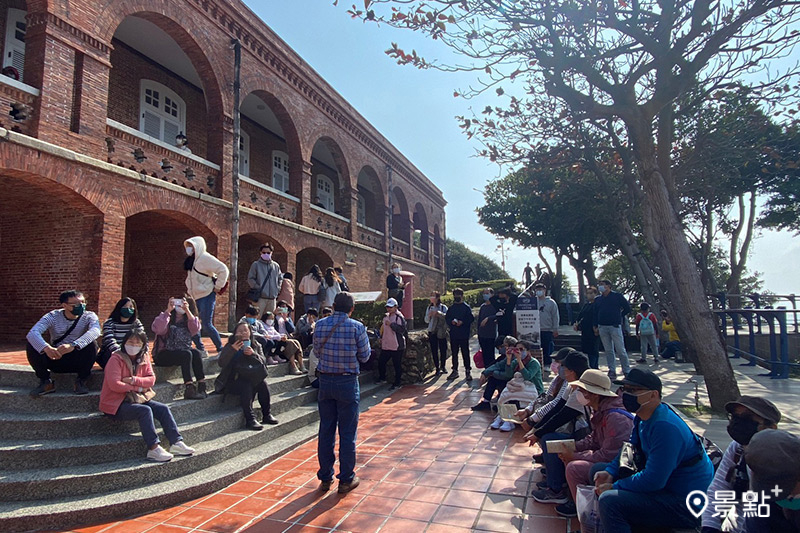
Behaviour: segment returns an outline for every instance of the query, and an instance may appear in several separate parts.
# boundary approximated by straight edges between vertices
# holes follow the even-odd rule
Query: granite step
[[[62,529],[77,524],[86,525],[88,515],[97,523],[155,511],[214,492],[251,473],[288,450],[316,436],[317,426],[311,422],[318,416],[315,405],[293,408],[285,422],[259,432],[239,431],[196,445],[197,451],[194,457],[177,458],[166,464],[147,463],[141,459],[126,459],[100,470],[94,470],[89,467],[41,470],[26,479],[19,473],[3,476],[0,488],[6,496],[12,486],[17,490],[15,497],[0,502],[0,530],[12,532],[54,528]],[[362,411],[379,402],[387,392],[385,387],[373,384],[362,388]],[[107,492],[88,493],[86,484]],[[139,484],[120,483],[122,477]],[[17,495],[31,498],[21,500]]]

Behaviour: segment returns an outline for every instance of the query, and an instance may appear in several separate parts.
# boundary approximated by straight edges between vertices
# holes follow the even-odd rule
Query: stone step
[[[226,484],[254,470],[276,454],[263,453],[265,446],[274,447],[276,442],[289,442],[282,438],[292,432],[299,432],[308,438],[317,431],[313,422],[319,418],[315,405],[294,407],[277,426],[267,426],[262,432],[234,431],[196,443],[186,439],[198,451],[193,457],[178,457],[165,464],[150,463],[144,460],[144,445],[138,455],[110,463],[9,472],[0,474],[0,490],[4,495],[4,503],[0,503],[0,531],[15,531],[46,527],[64,527],[66,522],[77,520],[86,523],[86,515],[98,520],[155,511],[152,500],[148,507],[138,508],[133,502],[147,499],[146,494],[169,494],[170,498],[160,499],[155,507],[163,507],[179,503],[170,499],[177,492],[186,491],[180,502],[219,489],[219,479],[226,479]],[[385,391],[385,387],[373,384],[362,388],[362,409],[375,402]],[[131,499],[128,506],[115,504],[120,493],[126,493]],[[47,514],[46,523],[38,523],[28,520]],[[81,516],[76,513],[83,503],[83,510],[92,512]],[[227,463],[231,467],[219,471],[218,467]],[[106,509],[95,515],[94,507]],[[60,520],[50,522],[52,516],[61,516]],[[164,493],[157,492],[159,485],[163,487]],[[238,477],[231,478],[229,473],[237,473]]]
[[[30,390],[38,386],[38,381],[32,369],[28,366],[18,365],[0,364],[0,387],[24,387]],[[182,376],[180,367],[163,367],[153,366],[157,384],[169,381],[182,382]],[[63,374],[51,373],[51,378],[55,382],[57,390],[72,393],[76,374]],[[92,370],[91,378],[88,384],[90,390],[98,391],[102,388],[103,378],[103,370],[96,366]],[[216,355],[203,359],[205,375],[217,374],[220,369],[217,363],[218,358]],[[273,377],[288,375],[288,363],[282,362],[281,364],[268,366],[269,375]]]
[[[80,437],[96,435],[127,433],[138,430],[138,424],[132,421],[128,422],[114,421],[98,411],[79,413],[64,413],[40,411],[35,413],[0,412],[0,436],[11,439],[46,440],[56,434],[60,437]],[[211,414],[224,409],[221,395],[211,395],[204,400],[175,400],[166,402],[170,407],[174,416],[179,423],[187,421],[204,414]],[[276,395],[271,403],[275,412],[283,412],[296,406],[316,401],[316,389],[309,387],[302,387],[288,390]],[[293,376],[286,381],[295,382],[304,376]]]
[[[71,390],[65,391],[60,390],[42,397],[31,398],[29,394],[30,388],[6,385],[0,385],[0,412],[31,413],[83,413],[99,411],[100,390],[93,390],[85,395],[80,396],[73,394]],[[268,381],[271,393],[277,394],[285,391],[299,388],[308,382],[305,375],[292,375],[281,372],[276,375],[270,374]],[[155,400],[166,403],[183,398],[184,387],[179,380],[158,383],[153,387],[156,392]],[[211,389],[217,374],[208,374],[207,380]]]
[[[317,429],[313,423],[271,440],[244,453],[190,474],[172,479],[148,483],[145,491],[140,487],[109,491],[103,494],[29,501],[0,501],[0,531],[10,533],[46,529],[64,530],[74,526],[85,526],[88,521],[102,523],[147,513],[174,506],[206,495],[221,489],[254,472],[264,465],[291,449],[315,436]]]

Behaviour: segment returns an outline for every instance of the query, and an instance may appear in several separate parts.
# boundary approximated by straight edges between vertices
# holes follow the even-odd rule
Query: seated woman
[[[120,341],[120,349],[112,354],[107,363],[104,374],[104,381],[100,396],[100,410],[115,420],[137,420],[148,448],[147,459],[158,462],[168,462],[176,455],[192,455],[195,450],[184,443],[168,405],[153,401],[155,394],[151,387],[155,384],[155,378],[149,357],[146,334],[142,328],[132,330]],[[168,452],[161,447],[154,423],[154,418],[159,420],[165,433],[171,444]]]
[[[532,444],[540,442],[543,452],[543,461],[547,471],[546,480],[538,485],[539,490],[532,491],[533,498],[540,503],[548,503],[563,504],[569,501],[568,493],[564,487],[566,482],[563,463],[556,453],[548,453],[547,442],[553,440],[573,439],[577,441],[582,439],[590,432],[588,408],[578,394],[578,388],[569,387],[567,395],[560,398],[553,408],[525,437]],[[569,383],[577,381],[589,368],[588,356],[580,352],[572,351],[563,360],[559,369],[559,376]]]
[[[274,353],[289,361],[290,374],[295,375],[299,375],[305,373],[305,369],[303,359],[303,352],[300,342],[290,336],[294,331],[294,326],[291,320],[287,318],[288,308],[284,305],[279,304],[274,315],[269,312],[265,313],[263,318],[268,334],[268,338],[274,339],[277,334],[276,348]]]
[[[262,414],[262,423],[277,424],[277,420],[270,412],[270,395],[266,379],[266,360],[259,343],[255,342],[250,326],[245,322],[240,322],[224,347],[218,359],[218,363],[222,369],[215,383],[215,393],[234,394],[240,396],[240,403],[245,419],[247,429],[258,431],[264,428],[256,419],[253,409],[253,400],[257,393]],[[253,371],[245,371],[242,365],[251,362],[256,364],[249,365],[257,369]]]
[[[200,319],[196,316],[197,310],[193,298],[170,298],[166,309],[155,318],[151,326],[152,331],[157,335],[154,345],[154,354],[153,361],[156,366],[180,366],[185,386],[184,399],[206,399],[206,385],[201,352],[192,347],[192,339],[201,329]],[[193,383],[192,370],[197,380],[197,386]]]
[[[560,453],[559,457],[565,466],[565,473],[570,492],[571,500],[556,507],[556,513],[566,517],[577,516],[575,501],[578,485],[594,484],[590,472],[593,466],[599,463],[608,463],[616,457],[625,441],[630,437],[633,427],[633,415],[624,409],[621,397],[616,394],[607,375],[600,370],[588,369],[578,380],[569,384],[577,388],[578,402],[592,409],[590,423],[591,432],[584,438],[575,443],[575,452]]]
[[[490,402],[495,392],[501,393],[507,384],[514,376],[515,372],[520,372],[524,380],[533,383],[538,394],[543,393],[542,372],[540,364],[529,352],[531,345],[525,341],[519,341],[515,338],[509,336],[504,339],[505,354],[496,363],[483,370],[480,377],[480,385],[486,384],[482,400],[471,409],[475,411],[491,409]],[[514,427],[507,426],[506,432]],[[497,427],[501,427],[498,422]]]
[[[270,363],[270,359],[269,354],[271,354],[275,347],[275,341],[271,340],[267,337],[267,331],[263,322],[258,319],[259,309],[253,305],[249,305],[246,309],[245,316],[240,319],[240,322],[246,322],[251,328],[253,334],[254,340],[258,342],[262,347],[262,351],[267,358],[267,362]]]
[[[132,298],[124,297],[118,301],[109,317],[104,323],[102,329],[102,345],[97,360],[98,364],[104,369],[112,354],[120,349],[120,344],[123,338],[133,329],[145,329],[138,318],[138,312],[135,301]]]

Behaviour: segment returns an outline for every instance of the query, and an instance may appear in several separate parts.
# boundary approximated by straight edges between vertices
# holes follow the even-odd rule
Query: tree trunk
[[[629,134],[633,143],[639,177],[648,201],[643,204],[644,233],[665,282],[672,307],[672,314],[678,329],[684,352],[695,358],[704,377],[712,408],[720,412],[726,403],[739,397],[738,386],[725,348],[718,334],[716,321],[707,302],[697,267],[677,213],[673,206],[665,179],[658,166],[650,120],[643,116],[630,119],[628,123]]]
[[[729,277],[726,281],[726,290],[729,294],[733,293],[738,295],[741,291],[740,286],[741,278],[745,269],[746,262],[753,236],[756,208],[756,196],[754,192],[750,192],[749,205],[749,214],[746,213],[744,194],[740,194],[738,198],[739,214],[740,219],[731,237],[730,250],[730,263],[731,273]],[[732,308],[741,307],[741,298],[737,296],[731,299],[730,306]],[[739,241],[743,228],[746,232],[740,248]]]
[[[628,260],[634,273],[640,292],[651,305],[654,313],[659,314],[662,305],[668,305],[652,270],[645,260],[633,233],[632,229],[625,218],[621,217],[618,221],[618,239],[622,252]]]

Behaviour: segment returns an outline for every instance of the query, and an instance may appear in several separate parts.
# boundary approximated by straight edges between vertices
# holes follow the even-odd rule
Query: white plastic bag
[[[591,485],[578,485],[576,493],[576,505],[578,517],[581,525],[581,533],[605,533],[600,520],[598,498],[595,492],[595,487]]]

